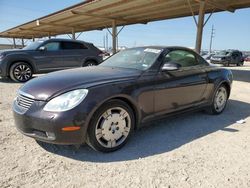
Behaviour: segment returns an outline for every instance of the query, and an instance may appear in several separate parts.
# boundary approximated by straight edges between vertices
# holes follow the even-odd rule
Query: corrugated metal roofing
[[[55,35],[71,33],[72,31],[77,32],[95,30],[99,30],[113,26],[111,21],[116,20],[117,26],[134,24],[139,23],[145,24],[152,21],[154,21],[189,16],[193,15],[188,2],[189,1],[194,14],[197,15],[199,11],[199,0],[89,0],[48,15],[0,33],[0,37],[29,38],[33,37],[37,38],[51,35],[51,36]],[[206,13],[222,11],[226,10],[231,11],[237,9],[250,7],[250,0],[206,0]]]

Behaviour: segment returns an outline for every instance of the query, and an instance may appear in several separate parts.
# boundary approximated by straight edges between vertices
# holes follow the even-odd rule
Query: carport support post
[[[116,39],[117,35],[117,31],[116,22],[114,19],[112,22],[112,51],[114,55],[116,52],[116,46],[117,40]]]
[[[75,35],[75,31],[73,27],[72,30],[72,39],[75,40],[76,39]]]
[[[22,43],[22,47],[24,47],[24,39],[23,38],[21,39]]]
[[[14,37],[13,40],[13,47],[16,48],[16,42]]]
[[[201,49],[202,40],[203,28],[204,23],[205,7],[205,1],[200,1],[199,16],[197,28],[196,42],[196,46],[195,49],[197,53],[200,53]]]

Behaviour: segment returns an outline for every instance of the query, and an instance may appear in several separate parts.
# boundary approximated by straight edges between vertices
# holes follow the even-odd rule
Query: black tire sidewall
[[[93,64],[90,66],[96,66],[98,64],[93,60],[87,60],[84,64],[83,66],[86,67],[90,65],[88,64]]]
[[[22,62],[18,62],[14,63],[13,65],[11,65],[9,73],[11,79],[16,82],[25,82],[31,79],[33,74],[33,72],[32,68],[28,63]],[[14,74],[14,69],[18,66],[20,65],[24,65],[29,67],[31,71],[31,75],[29,79],[22,81],[16,78]]]
[[[114,99],[116,100],[111,100],[103,104],[94,114],[91,120],[88,128],[87,137],[87,144],[97,151],[106,152],[111,152],[119,149],[125,145],[129,139],[134,129],[135,125],[135,116],[132,109],[131,108],[128,104],[120,100]],[[127,137],[122,144],[113,148],[106,148],[101,145],[97,140],[95,135],[95,131],[97,122],[102,114],[107,110],[113,107],[119,107],[123,108],[129,113],[131,120],[131,126],[130,131]]]

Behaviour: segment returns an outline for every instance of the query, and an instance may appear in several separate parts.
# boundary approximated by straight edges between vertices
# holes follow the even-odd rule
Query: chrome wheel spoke
[[[96,132],[96,138],[99,139],[104,136],[103,135],[103,134],[101,129],[97,129]]]
[[[25,65],[21,65],[17,66],[14,70],[14,72],[13,72],[15,77],[19,80],[22,81],[28,80],[31,76],[32,75],[30,67],[29,67]]]
[[[130,129],[129,127],[124,127],[124,133],[128,133]]]
[[[130,115],[124,110],[123,109],[120,113],[120,116],[124,119]]]
[[[117,146],[116,145],[116,140],[111,140],[107,142],[107,147],[110,148]]]
[[[103,115],[104,118],[107,119],[111,116],[112,116],[111,110],[110,109],[106,111]]]

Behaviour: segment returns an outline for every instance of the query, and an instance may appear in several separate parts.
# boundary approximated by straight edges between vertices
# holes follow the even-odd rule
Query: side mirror
[[[40,46],[38,50],[41,51],[46,51],[47,50],[45,46],[41,46],[41,48]]]
[[[161,70],[164,71],[170,71],[177,70],[182,66],[180,64],[176,63],[165,63],[162,68]]]

